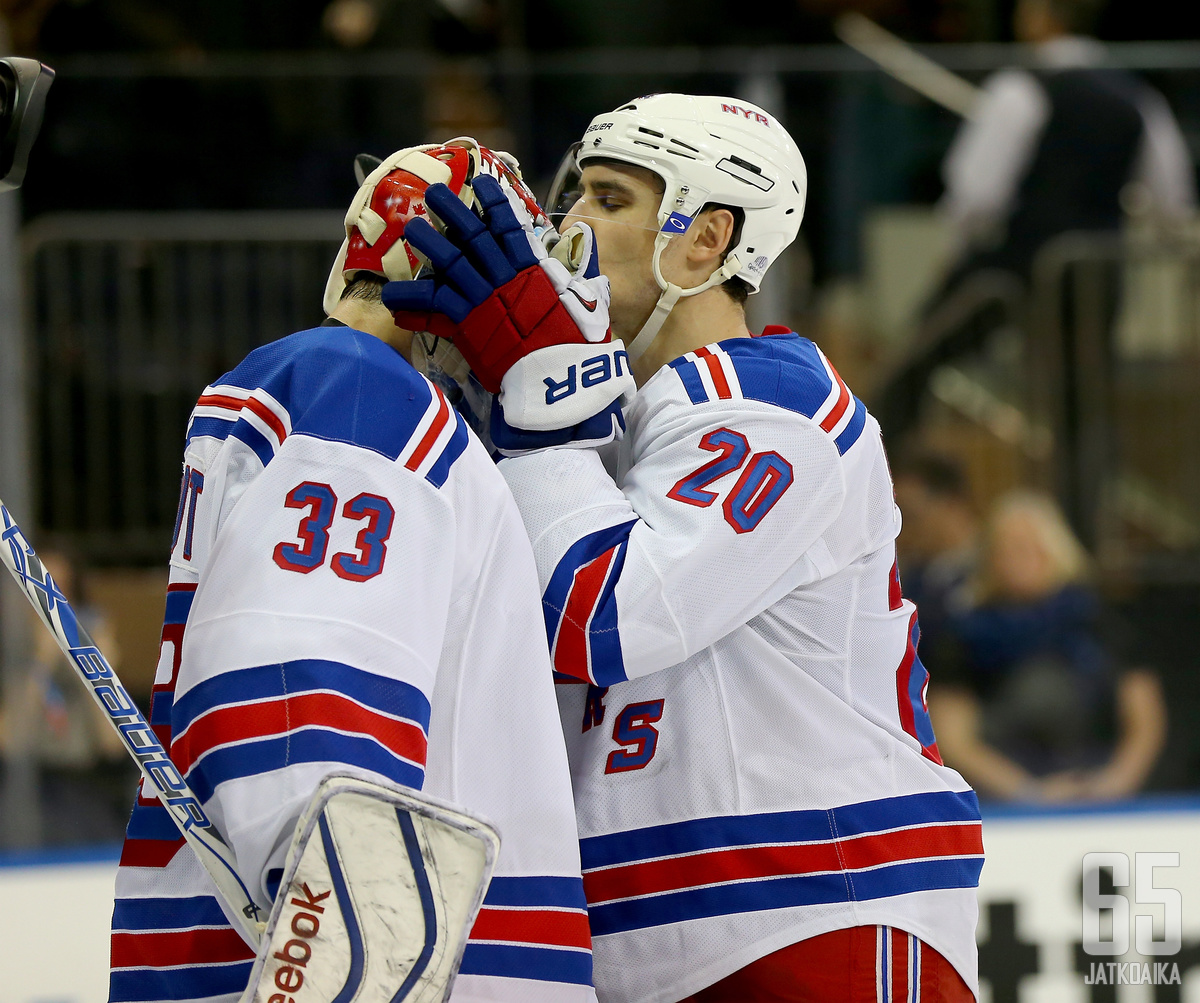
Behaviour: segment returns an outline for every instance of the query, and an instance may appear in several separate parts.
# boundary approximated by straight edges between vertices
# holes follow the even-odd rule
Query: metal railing
[[[1009,452],[1025,483],[1037,484],[1056,494],[1074,528],[1107,573],[1159,584],[1200,581],[1200,316],[1200,232],[1163,232],[1133,225],[1128,233],[1069,233],[1050,241],[1037,256],[1028,293],[1015,275],[984,271],[964,281],[930,317],[881,385],[875,408],[887,434],[913,430],[922,399],[932,400]]]
[[[761,73],[880,73],[879,66],[842,44],[748,46],[600,47],[542,51],[514,48],[501,49],[489,56],[450,59],[424,49],[384,49],[359,52],[306,51],[278,52],[223,52],[171,54],[92,54],[63,57],[54,61],[58,74],[80,79],[135,79],[149,77],[173,77],[197,79],[266,78],[400,78],[427,79],[437,70],[451,66],[492,75],[530,77],[729,74]],[[1034,48],[1020,43],[941,43],[915,46],[942,65],[959,73],[983,73],[1012,65],[1036,65]],[[1141,41],[1106,43],[1108,65],[1133,70],[1200,70],[1200,41]]]
[[[1049,243],[1035,260],[1030,335],[1031,406],[1035,415],[1052,430],[1055,446],[1050,470],[1060,499],[1081,535],[1108,567],[1152,579],[1200,578],[1200,338],[1200,238],[1190,234],[1156,235],[1134,233],[1127,235],[1066,234]]]
[[[67,538],[91,562],[132,564],[161,561],[174,514],[183,426],[199,391],[256,346],[320,321],[320,295],[341,231],[341,214],[325,212],[96,214],[43,217],[27,230],[23,241],[37,523],[42,530]],[[1129,239],[1078,234],[1061,237],[1044,250],[1035,268],[1025,376],[980,377],[980,368],[927,367],[932,396],[1025,454],[1031,470],[1058,494],[1081,536],[1109,563],[1166,562],[1181,574],[1200,537],[1200,332],[1200,240]],[[1022,311],[1006,285],[983,281],[970,297],[973,309],[994,301],[1017,323]]]
[[[342,214],[326,212],[184,213],[77,214],[42,217],[25,231],[23,249],[37,523],[41,530],[68,538],[89,561],[126,564],[162,562],[174,515],[185,420],[200,391],[254,347],[321,321],[320,296],[342,233]]]
[[[913,432],[920,419],[924,395],[929,390],[954,409],[994,431],[1001,440],[1017,446],[1011,439],[1015,426],[1011,417],[998,417],[999,402],[988,392],[972,392],[961,381],[967,378],[949,364],[957,359],[979,355],[1002,332],[1023,330],[1026,322],[1027,292],[1019,278],[1011,272],[991,268],[978,270],[953,285],[922,320],[915,336],[890,363],[871,406],[889,442],[894,445]]]

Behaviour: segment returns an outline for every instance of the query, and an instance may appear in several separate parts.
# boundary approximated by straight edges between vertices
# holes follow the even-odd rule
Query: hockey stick
[[[969,118],[980,95],[980,88],[937,63],[865,16],[856,12],[849,12],[836,19],[834,26],[835,32],[842,41],[878,65],[886,72],[927,98],[959,115]]]
[[[251,944],[257,946],[261,940],[263,927],[257,920],[259,909],[238,873],[235,856],[206,815],[199,802],[104,657],[80,623],[67,600],[0,499],[3,527],[0,533],[0,557],[108,719],[139,768],[146,784],[167,808],[179,830],[206,869]]]

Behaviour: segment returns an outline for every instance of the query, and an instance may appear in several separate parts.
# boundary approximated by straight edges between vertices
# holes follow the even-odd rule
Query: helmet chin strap
[[[736,254],[729,254],[722,266],[703,283],[695,287],[683,288],[666,280],[661,272],[661,255],[674,234],[661,231],[656,238],[652,262],[654,277],[662,291],[651,314],[627,348],[630,360],[636,360],[648,350],[670,313],[680,299],[700,294],[736,275],[742,266]]]

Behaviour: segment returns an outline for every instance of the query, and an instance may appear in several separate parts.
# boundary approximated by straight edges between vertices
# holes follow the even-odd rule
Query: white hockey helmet
[[[802,155],[786,129],[766,111],[742,99],[667,93],[641,97],[594,118],[560,169],[548,204],[551,212],[561,207],[566,193],[590,158],[602,158],[624,162],[650,170],[663,180],[665,188],[658,215],[659,234],[654,251],[653,270],[662,293],[652,315],[629,347],[634,358],[646,350],[679,298],[697,294],[736,275],[756,293],[768,268],[796,237],[806,204],[807,174]],[[729,249],[724,265],[700,286],[684,290],[662,278],[660,257],[671,236],[685,232],[697,214],[708,204],[738,207],[745,213],[737,244]]]

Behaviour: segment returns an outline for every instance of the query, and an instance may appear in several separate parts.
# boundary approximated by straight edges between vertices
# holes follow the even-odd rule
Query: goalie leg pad
[[[242,1003],[437,1003],[447,998],[488,883],[499,847],[499,836],[491,825],[411,789],[379,785],[344,775],[325,778],[298,825],[288,855],[283,878]]]

